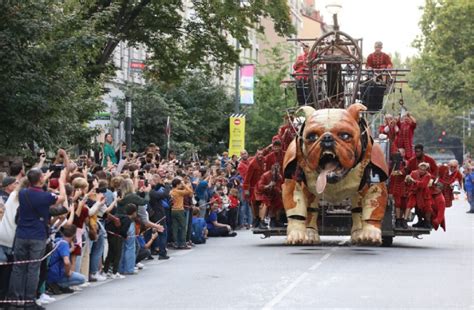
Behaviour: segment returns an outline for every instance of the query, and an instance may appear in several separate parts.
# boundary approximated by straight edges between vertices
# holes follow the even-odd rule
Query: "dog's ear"
[[[347,112],[358,122],[360,118],[360,114],[358,114],[362,111],[366,111],[368,109],[362,104],[358,103],[354,103],[347,108]]]

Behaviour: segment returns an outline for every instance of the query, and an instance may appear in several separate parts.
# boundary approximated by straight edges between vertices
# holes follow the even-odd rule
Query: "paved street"
[[[395,238],[392,248],[351,247],[347,243],[348,238],[323,237],[323,246],[307,246],[293,247],[283,246],[284,237],[274,237],[263,240],[247,231],[241,233],[235,238],[212,238],[206,245],[198,246],[189,251],[174,252],[170,261],[153,261],[146,264],[146,269],[137,275],[100,284],[64,298],[46,307],[50,309],[190,309],[200,308],[213,309],[271,309],[319,308],[396,309],[474,309],[474,215],[466,213],[467,201],[456,201],[454,207],[447,211],[447,233],[435,232],[421,240],[405,237]]]

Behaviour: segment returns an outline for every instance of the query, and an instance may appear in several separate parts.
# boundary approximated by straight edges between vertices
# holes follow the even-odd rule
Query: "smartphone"
[[[54,165],[50,165],[49,170],[49,171],[53,171],[51,178],[59,178],[62,170],[63,170],[65,166],[61,164],[56,164]]]
[[[141,188],[145,186],[145,181],[143,180],[139,180],[138,185],[139,188]]]

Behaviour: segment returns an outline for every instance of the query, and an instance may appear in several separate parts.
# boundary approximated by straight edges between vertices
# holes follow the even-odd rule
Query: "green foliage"
[[[272,138],[278,132],[278,128],[283,124],[283,119],[287,108],[296,106],[296,96],[294,91],[286,89],[282,86],[281,81],[288,78],[288,69],[289,63],[283,61],[283,46],[278,46],[270,50],[265,52],[268,60],[270,60],[265,68],[260,69],[265,73],[257,75],[258,82],[255,89],[255,105],[250,108],[247,119],[246,147],[249,152],[253,153],[258,149],[271,144]]]
[[[429,103],[442,103],[456,109],[471,108],[474,100],[474,39],[474,2],[470,0],[426,0],[423,15],[420,24],[423,35],[415,41],[415,46],[421,51],[420,58],[415,60],[413,69],[414,73],[412,84],[415,89],[420,90]]]
[[[264,31],[258,26],[260,18],[267,17],[273,19],[277,33],[288,35],[294,32],[291,22],[289,8],[286,0],[245,1],[242,5],[241,1],[231,0],[218,1],[210,0],[205,1],[193,0],[189,4],[184,1],[146,0],[114,0],[104,1],[100,0],[76,1],[71,0],[78,8],[84,22],[97,19],[96,32],[106,40],[91,70],[90,75],[100,74],[106,67],[114,49],[120,41],[126,41],[132,45],[144,44],[150,53],[148,62],[149,76],[161,81],[173,81],[181,79],[186,69],[199,69],[211,74],[219,75],[233,68],[233,65],[239,61],[238,53],[229,40],[229,36],[237,39],[244,48],[249,47],[248,30],[257,28],[257,31]]]
[[[190,18],[184,14],[184,1],[146,0],[50,0],[36,1],[27,0],[23,1],[0,1],[0,91],[2,112],[0,118],[0,152],[15,154],[35,144],[51,149],[61,146],[78,145],[86,147],[94,131],[85,126],[104,107],[101,101],[103,83],[113,77],[114,69],[110,61],[115,48],[121,40],[133,46],[145,46],[150,55],[148,77],[156,81],[180,81],[190,72],[204,71],[209,75],[217,76],[231,68],[238,62],[238,52],[228,40],[231,36],[239,40],[243,47],[248,47],[248,28],[258,28],[258,20],[263,17],[272,18],[279,34],[293,33],[287,0],[261,1],[249,1],[247,5],[240,5],[240,1],[229,0],[221,1],[191,1],[194,17]],[[219,135],[211,130],[211,138],[206,146],[202,140],[195,143],[208,151]],[[173,112],[174,102],[167,102],[162,105],[166,112]],[[217,109],[211,117],[214,121],[223,110]]]
[[[126,94],[131,98],[133,106],[132,111],[132,121],[134,132],[132,140],[133,144],[132,149],[141,150],[152,141],[166,150],[166,139],[165,130],[167,117],[171,116],[171,149],[179,153],[192,150],[204,155],[215,154],[219,150],[219,141],[228,141],[228,118],[232,108],[232,100],[220,86],[210,81],[204,75],[196,75],[191,77],[178,86],[166,84],[150,83],[144,86],[129,86],[126,90]],[[125,101],[118,99],[117,103],[119,110],[119,118],[124,119]]]
[[[0,146],[3,154],[17,154],[25,149],[26,144],[32,147],[34,141],[48,149],[75,144],[84,145],[93,131],[83,125],[89,121],[96,111],[100,110],[103,106],[100,100],[100,78],[94,83],[90,83],[83,77],[84,69],[95,55],[90,49],[94,42],[88,27],[73,29],[69,28],[75,17],[61,8],[56,1],[32,1],[0,2],[0,57],[2,61],[0,65],[0,86],[1,102],[0,127]]]

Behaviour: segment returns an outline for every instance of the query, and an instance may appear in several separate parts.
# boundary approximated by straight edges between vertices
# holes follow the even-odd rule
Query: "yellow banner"
[[[230,124],[229,129],[230,127],[229,144],[229,156],[235,155],[239,156],[241,151],[245,149],[245,116],[241,114],[231,115],[230,120]]]

